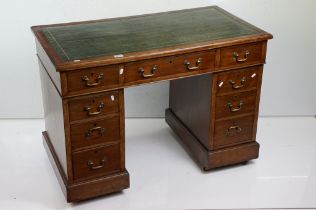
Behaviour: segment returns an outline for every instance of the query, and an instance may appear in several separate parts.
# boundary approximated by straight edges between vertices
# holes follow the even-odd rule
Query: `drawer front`
[[[111,65],[113,66],[108,66],[91,68],[75,71],[70,72],[66,73],[67,87],[67,91],[71,93],[74,92],[89,92],[102,89],[113,87],[117,86],[119,83],[119,69],[118,65]]]
[[[240,93],[238,93],[230,95],[221,96],[217,97],[216,102],[216,109],[215,107],[216,112],[215,114],[217,119],[225,117],[229,117],[238,115],[248,113],[254,112],[256,107],[256,90],[253,91]]]
[[[92,118],[98,116],[107,115],[105,114],[115,113],[119,111],[119,104],[118,91],[112,91],[104,94],[99,94],[82,97],[81,97],[77,99],[71,99],[69,102],[69,113],[70,121],[80,120],[83,119]]]
[[[253,131],[254,115],[233,119],[215,122],[214,144],[214,148],[222,147],[237,144],[239,144],[244,142],[253,141],[252,137]]]
[[[166,77],[179,74],[188,74],[199,71],[205,69],[210,69],[214,68],[215,58],[215,51],[203,51],[205,52],[200,52],[182,55],[165,57],[165,58],[152,59],[144,61],[134,62],[129,63],[125,65],[125,69],[124,82],[127,83],[139,81],[150,80],[158,80],[159,77]]]
[[[101,176],[106,174],[113,173],[120,171],[120,151],[119,144],[110,146],[99,148],[87,151],[75,153],[73,155],[73,171],[75,180],[81,180]]]
[[[262,71],[262,67],[249,67],[251,68],[246,68],[239,70],[232,71],[219,73],[217,79],[217,95],[222,94],[231,93],[253,89],[256,89],[258,85],[258,82],[261,81]]]
[[[95,120],[90,122],[71,125],[70,129],[71,135],[72,148],[75,149],[82,147],[89,146],[102,143],[107,143],[115,141],[119,141],[120,135],[119,122],[120,124],[119,117],[111,117],[113,118],[99,120]]]
[[[240,45],[229,47],[222,48],[220,51],[220,67],[232,67],[237,66],[235,67],[246,65],[250,65],[264,63],[265,61],[265,53],[263,53],[263,51],[264,43],[260,42],[258,43],[253,43],[244,45]]]

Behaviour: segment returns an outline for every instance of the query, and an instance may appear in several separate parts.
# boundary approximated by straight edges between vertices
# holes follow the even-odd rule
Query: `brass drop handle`
[[[154,65],[151,70],[151,73],[149,74],[145,74],[145,72],[144,68],[140,67],[139,70],[139,72],[143,78],[149,78],[153,76],[154,76],[158,69],[158,66],[156,65]]]
[[[247,49],[244,54],[244,58],[239,58],[240,55],[236,52],[233,53],[233,56],[237,63],[238,62],[239,63],[244,62],[248,60],[248,55],[249,57],[250,53]]]
[[[90,82],[90,81],[89,77],[85,75],[85,76],[82,77],[82,81],[84,81],[86,86],[89,87],[91,87],[96,86],[100,84],[102,79],[103,79],[104,74],[102,73],[100,73],[95,80],[95,82]]]
[[[236,134],[240,133],[242,130],[242,128],[240,126],[236,125],[232,126],[230,126],[226,131],[226,136],[232,135],[231,134],[234,130]]]
[[[96,127],[91,128],[86,132],[85,136],[86,138],[90,138],[92,136],[93,132],[99,131],[99,134],[102,135],[103,135],[104,131],[105,133],[105,128],[98,126],[94,126]]]
[[[244,77],[240,80],[240,84],[236,84],[236,82],[232,80],[229,80],[229,82],[232,86],[233,89],[239,89],[245,86],[246,81],[246,77]]]
[[[92,116],[100,114],[105,105],[104,104],[102,101],[98,107],[97,106],[97,111],[93,112],[92,110],[91,112],[91,107],[87,106],[83,109],[86,111],[87,111],[89,116]]]
[[[227,103],[227,107],[228,106],[230,111],[233,112],[237,112],[241,110],[243,105],[243,101],[240,101],[239,104],[240,105],[236,108],[232,106],[234,105],[230,102]]]
[[[200,64],[202,63],[202,58],[198,58],[196,62],[196,66],[191,66],[191,63],[187,60],[184,61],[184,65],[186,66],[187,70],[192,71],[192,70],[196,70],[200,68]]]
[[[90,160],[87,161],[87,164],[90,170],[96,170],[104,167],[105,166],[106,158],[104,158],[106,157],[102,158],[98,166],[94,166],[94,162]]]

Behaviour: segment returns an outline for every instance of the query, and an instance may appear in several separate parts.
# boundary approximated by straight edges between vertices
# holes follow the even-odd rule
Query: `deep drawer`
[[[72,93],[78,93],[89,92],[98,90],[102,90],[107,88],[116,87],[119,83],[119,69],[118,65],[113,65],[109,66],[97,67],[68,72],[66,74],[66,79],[67,83],[66,88],[67,94]]]
[[[264,45],[263,41],[258,43],[254,43],[229,47],[226,47],[221,49],[220,58],[220,67],[237,67],[256,64],[263,64],[265,61],[265,54],[263,50]]]
[[[253,91],[245,92],[222,96],[217,97],[216,102],[216,106],[215,111],[216,119],[227,117],[230,117],[242,114],[254,112],[256,107],[256,98],[257,91],[255,90]]]
[[[217,74],[217,82],[216,80],[217,88],[217,95],[224,94],[229,94],[234,93],[240,91],[244,91],[254,89],[256,89],[261,82],[262,70],[262,66],[258,67],[255,67],[245,68],[238,70],[226,72],[224,72]]]
[[[75,124],[70,126],[72,148],[75,149],[83,147],[88,146],[94,145],[102,143],[107,143],[115,141],[119,141],[120,135],[120,123],[119,118],[117,115],[116,117],[112,117],[107,119],[97,120],[91,121],[91,122]]]
[[[115,145],[98,148],[82,152],[74,153],[73,156],[73,166],[74,180],[80,180],[92,178],[105,175],[106,174],[114,173],[120,171],[120,150],[119,143]]]
[[[187,54],[175,56],[164,57],[164,58],[153,59],[128,63],[125,65],[124,82],[127,83],[131,83],[139,81],[149,80],[157,80],[166,78],[171,77],[174,75],[182,75],[189,74],[200,71],[204,69],[213,69],[215,61],[215,51],[206,51]]]
[[[253,133],[254,117],[254,115],[250,115],[252,116],[249,116],[233,119],[221,121],[216,121],[215,124],[215,129],[213,147],[216,148],[220,147],[229,146],[242,143],[245,142],[254,141],[252,137]]]
[[[70,121],[80,120],[83,119],[92,118],[96,116],[100,116],[112,113],[115,113],[119,111],[119,104],[118,91],[112,91],[107,93],[91,95],[78,98],[69,100],[69,109]]]

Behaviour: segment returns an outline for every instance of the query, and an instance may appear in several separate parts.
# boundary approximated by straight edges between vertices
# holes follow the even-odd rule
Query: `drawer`
[[[102,94],[99,94],[91,95],[69,100],[69,113],[70,121],[80,120],[83,119],[92,118],[96,116],[100,116],[112,113],[115,113],[119,111],[119,104],[118,91],[113,91]]]
[[[163,58],[153,59],[142,61],[128,63],[125,65],[125,69],[124,82],[127,83],[135,82],[145,80],[158,80],[160,77],[168,79],[175,75],[181,75],[190,74],[193,72],[197,72],[204,69],[213,69],[215,61],[215,51],[202,51],[204,52],[199,52],[181,55],[175,56],[171,56]]]
[[[113,117],[106,119],[99,120],[95,120],[90,122],[71,125],[70,129],[71,135],[72,148],[75,149],[82,147],[89,146],[102,143],[107,143],[115,141],[118,141],[120,137],[120,123],[118,115],[117,117]]]
[[[250,141],[253,141],[252,137],[253,131],[254,119],[254,115],[233,119],[226,120],[222,121],[216,121],[215,124],[214,142],[213,143],[214,148],[222,147],[230,145],[238,144]]]
[[[254,67],[246,68],[239,70],[224,72],[217,74],[217,93],[218,95],[222,94],[231,93],[248,90],[255,89],[256,89],[261,81],[262,72],[262,68],[261,66],[259,67]]]
[[[67,92],[89,92],[117,86],[119,83],[119,69],[118,65],[110,65],[112,66],[107,66],[91,68],[80,70],[67,72],[66,74],[67,88]]]
[[[220,67],[232,67],[237,66],[235,67],[246,65],[260,64],[265,62],[265,54],[263,49],[264,45],[263,41],[258,43],[254,43],[229,47],[222,48],[220,51]]]
[[[120,171],[120,151],[119,144],[98,148],[82,152],[74,153],[73,156],[73,166],[74,180],[81,180],[105,175],[106,174],[114,173]]]
[[[217,97],[216,102],[215,114],[217,119],[221,118],[234,116],[242,114],[254,112],[256,107],[256,97],[257,91],[255,90],[253,91],[245,92],[228,95],[221,96]]]

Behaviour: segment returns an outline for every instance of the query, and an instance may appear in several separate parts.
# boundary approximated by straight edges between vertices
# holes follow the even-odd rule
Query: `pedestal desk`
[[[46,129],[43,133],[44,145],[68,202],[78,201],[122,190],[129,187],[129,174],[125,166],[124,87],[145,84],[170,79],[170,103],[166,113],[166,120],[197,164],[204,170],[245,162],[258,157],[259,145],[256,141],[256,133],[262,74],[266,56],[267,40],[271,39],[272,35],[255,27],[217,7],[205,7],[192,9],[138,16],[32,27],[35,37],[42,84]]]

